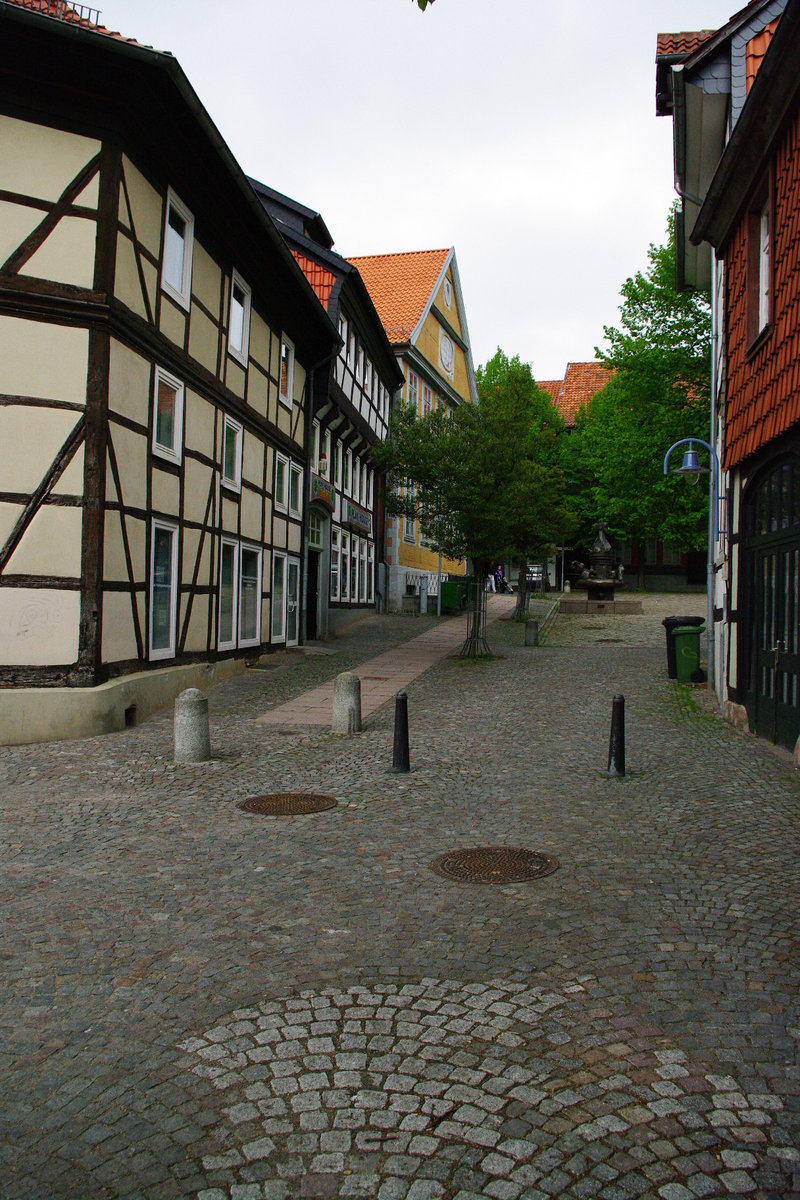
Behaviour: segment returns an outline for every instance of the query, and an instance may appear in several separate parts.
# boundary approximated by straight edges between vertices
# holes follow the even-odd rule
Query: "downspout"
[[[714,597],[716,545],[714,540],[715,514],[713,506],[719,503],[718,494],[721,490],[721,467],[718,463],[717,470],[709,471],[709,508],[707,564],[707,660],[708,676],[716,693],[720,710],[722,706],[722,680],[717,690],[716,669],[716,644],[714,614]],[[718,311],[717,286],[717,263],[716,254],[712,246],[711,329],[710,429],[709,436],[709,445],[716,451],[717,368],[718,337],[717,326]]]
[[[307,615],[308,545],[310,533],[311,471],[311,452],[314,411],[314,385],[316,371],[324,364],[330,361],[332,354],[327,354],[308,369],[306,379],[307,401],[307,414],[304,433],[305,446],[304,499],[302,563],[303,580],[302,587],[303,606],[302,611],[302,645],[307,641]]]

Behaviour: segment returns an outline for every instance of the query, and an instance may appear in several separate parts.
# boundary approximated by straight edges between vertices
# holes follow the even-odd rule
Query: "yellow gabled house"
[[[442,405],[452,408],[462,403],[477,403],[477,391],[468,330],[455,252],[452,248],[360,257],[348,260],[357,268],[369,292],[404,374],[403,400],[422,415]],[[438,551],[424,540],[416,520],[401,518],[387,519],[382,559],[386,569],[385,594],[389,610],[400,610],[405,595],[418,594],[425,579],[429,597],[436,596],[439,574]],[[441,565],[442,576],[465,575],[466,562],[444,558]]]

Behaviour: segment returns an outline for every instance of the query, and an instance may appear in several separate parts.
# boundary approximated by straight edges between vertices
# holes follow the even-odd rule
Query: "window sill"
[[[188,313],[191,308],[191,293],[184,295],[176,290],[168,281],[162,279],[161,286],[163,291],[167,296]]]
[[[772,323],[768,322],[746,348],[745,354],[745,358],[747,362],[751,361],[771,338],[774,327]]]
[[[231,492],[237,494],[241,494],[241,482],[239,482],[222,477],[220,481],[222,487]]]
[[[279,403],[285,408],[290,411],[293,407],[293,403],[291,399],[282,395],[279,392]]]
[[[163,463],[178,467],[182,465],[182,455],[157,444],[153,444],[152,449],[153,455],[159,459]]]

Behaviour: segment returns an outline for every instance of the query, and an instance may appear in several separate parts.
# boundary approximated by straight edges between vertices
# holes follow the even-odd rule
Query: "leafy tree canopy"
[[[386,500],[389,512],[418,518],[423,532],[449,557],[473,559],[479,574],[499,560],[532,555],[562,537],[572,518],[565,500],[565,479],[556,459],[556,434],[563,425],[548,395],[536,386],[530,366],[499,351],[477,374],[478,405],[463,404],[450,412],[441,407],[424,418],[404,406],[394,409],[389,440],[372,453],[377,465],[388,470],[394,486]]]
[[[707,301],[698,294],[676,291],[673,227],[670,221],[666,245],[650,247],[648,269],[627,280],[622,288],[621,325],[604,329],[610,349],[595,351],[613,372],[606,387],[577,415],[574,432],[563,449],[562,463],[570,479],[580,513],[587,526],[598,519],[607,519],[612,534],[640,543],[656,537],[690,550],[705,545],[708,505],[706,489],[688,487],[683,479],[663,476],[663,457],[670,444],[692,434],[707,439],[709,419],[710,311]]]

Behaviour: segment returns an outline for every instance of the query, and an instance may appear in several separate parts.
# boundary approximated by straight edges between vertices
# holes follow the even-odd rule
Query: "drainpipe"
[[[314,384],[316,371],[324,364],[330,361],[332,355],[328,354],[310,367],[307,372],[306,382],[307,398],[307,410],[304,434],[305,445],[304,500],[304,510],[302,524],[303,535],[302,554],[302,602],[301,643],[305,644],[307,637],[307,590],[308,568],[308,548],[310,521],[311,483],[311,451],[314,414]]]

